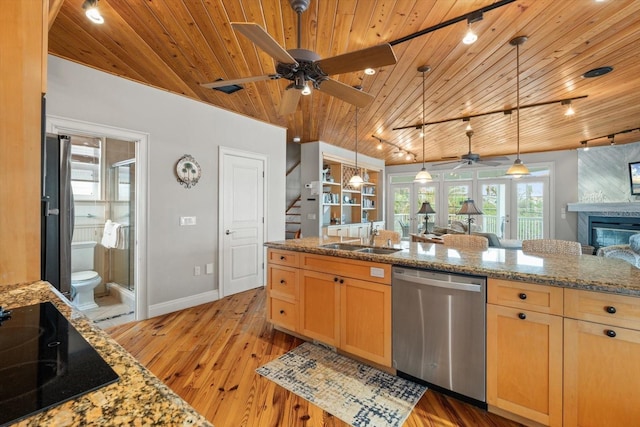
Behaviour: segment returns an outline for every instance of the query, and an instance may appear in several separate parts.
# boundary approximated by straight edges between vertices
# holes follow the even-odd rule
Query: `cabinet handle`
[[[616,332],[613,330],[606,330],[604,331],[607,336],[612,338],[616,337]]]
[[[518,317],[523,320],[526,319],[526,314],[524,313],[520,313],[519,312]]]
[[[615,314],[617,310],[616,309],[614,306],[608,306],[604,309],[606,309],[607,313],[614,314]]]
[[[281,279],[280,282],[280,284],[284,284],[287,282],[283,279]]]
[[[526,293],[521,293],[520,292],[519,297],[522,300],[526,300],[527,298],[527,297]]]
[[[338,282],[339,278],[338,280],[338,277],[334,277],[334,282]]]
[[[345,283],[344,282],[344,279],[340,279],[339,282],[341,284]]]
[[[281,256],[280,259],[280,260],[284,260],[282,261],[286,260],[286,257],[285,256]]]
[[[279,313],[281,314],[285,314],[285,311],[284,310],[280,310]]]

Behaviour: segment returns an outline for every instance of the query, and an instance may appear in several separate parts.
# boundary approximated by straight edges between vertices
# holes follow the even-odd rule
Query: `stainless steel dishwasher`
[[[462,399],[486,408],[485,386],[486,278],[394,266],[392,272],[392,316],[393,328],[392,351],[393,363],[399,375],[417,378],[424,381],[438,390],[448,392]]]

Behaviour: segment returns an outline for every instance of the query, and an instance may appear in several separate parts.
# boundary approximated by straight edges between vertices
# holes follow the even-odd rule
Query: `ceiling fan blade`
[[[363,70],[366,68],[374,68],[383,66],[396,64],[397,60],[391,45],[387,43],[347,53],[340,55],[319,60],[315,62],[326,75],[331,75]]]
[[[496,161],[509,160],[509,158],[505,156],[491,156],[487,157],[483,157],[483,160],[492,160]]]
[[[286,89],[282,98],[281,103],[279,107],[279,116],[285,116],[294,112],[297,108],[297,106],[301,97],[301,90],[296,89],[291,87],[291,88]]]
[[[206,83],[201,83],[200,85],[206,88],[212,89],[215,88],[227,86],[253,82],[267,80],[273,80],[281,78],[281,76],[277,74],[268,75],[256,76],[241,78],[229,80],[219,80],[214,82]]]
[[[320,83],[318,90],[361,108],[366,106],[374,99],[373,95],[367,93],[340,82],[332,79],[326,79]]]
[[[232,22],[231,25],[233,29],[241,33],[255,44],[266,53],[273,57],[277,62],[288,64],[297,64],[297,61],[274,39],[261,27],[255,23],[248,23]]]
[[[502,164],[501,162],[495,161],[482,160],[478,160],[477,163],[487,166],[498,166]]]
[[[447,162],[439,163],[434,164],[434,166],[439,166],[452,164],[459,163],[461,164],[462,165],[466,163],[460,163],[461,161],[459,160],[455,160],[457,161],[451,161]]]
[[[465,162],[461,162],[461,163],[454,167],[453,170],[455,170],[467,165],[469,163]]]

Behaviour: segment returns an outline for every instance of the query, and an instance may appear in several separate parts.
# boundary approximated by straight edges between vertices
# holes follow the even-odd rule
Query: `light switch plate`
[[[383,278],[385,277],[384,273],[384,269],[375,267],[371,267],[370,270],[370,274],[372,277],[376,277]]]
[[[196,225],[196,217],[194,216],[183,216],[185,217],[180,217],[180,226],[195,225]]]

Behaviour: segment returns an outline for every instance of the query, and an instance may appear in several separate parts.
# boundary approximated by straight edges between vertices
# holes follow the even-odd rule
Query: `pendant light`
[[[528,40],[528,36],[517,36],[509,42],[512,46],[516,46],[516,51],[517,59],[516,63],[517,85],[517,105],[516,107],[517,119],[516,123],[517,127],[517,157],[513,164],[505,174],[517,178],[526,175],[531,175],[529,170],[519,157],[520,153],[520,87],[519,80],[520,82],[519,59],[519,46]]]
[[[426,170],[425,163],[425,134],[424,130],[425,116],[425,74],[430,71],[430,66],[425,65],[418,67],[418,71],[422,73],[422,122],[423,124],[421,129],[422,139],[422,168],[414,178],[414,182],[424,183],[432,181],[432,177],[430,173]]]
[[[355,173],[350,179],[348,183],[351,186],[355,188],[359,188],[364,182],[362,178],[359,174],[358,165],[358,107],[356,107],[355,112]]]
[[[104,19],[101,15],[97,5],[98,0],[84,0],[82,7],[85,11],[86,17],[94,23],[99,24],[104,23]]]

